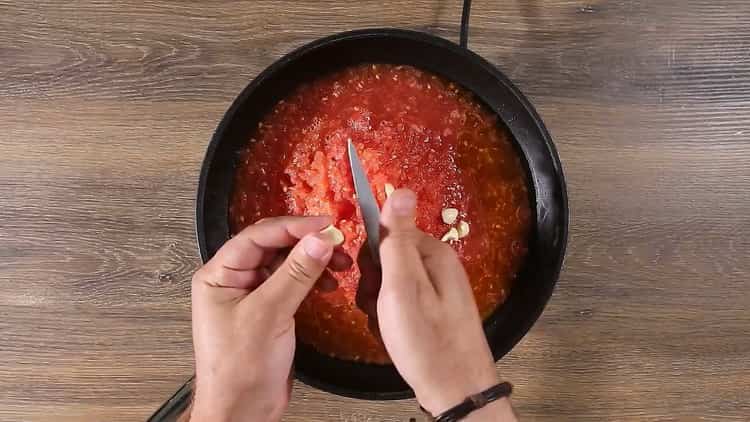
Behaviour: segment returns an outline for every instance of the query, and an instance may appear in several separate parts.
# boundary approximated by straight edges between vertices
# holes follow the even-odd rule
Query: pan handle
[[[461,20],[460,31],[459,45],[463,48],[467,48],[468,43],[469,21],[470,12],[471,6],[471,0],[464,0]]]
[[[186,413],[192,402],[194,378],[193,376],[167,401],[146,421],[149,422],[180,422],[187,421],[187,417]]]

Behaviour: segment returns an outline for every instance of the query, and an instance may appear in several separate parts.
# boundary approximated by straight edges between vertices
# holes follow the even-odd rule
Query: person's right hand
[[[415,224],[416,196],[410,190],[399,189],[387,199],[380,218],[385,232],[380,248],[382,282],[377,303],[377,316],[383,342],[398,371],[415,392],[418,402],[435,417],[471,396],[499,383],[494,361],[483,331],[479,314],[465,271],[455,252],[450,246],[419,230]],[[504,399],[470,415],[471,420],[513,420],[513,413],[508,400]]]

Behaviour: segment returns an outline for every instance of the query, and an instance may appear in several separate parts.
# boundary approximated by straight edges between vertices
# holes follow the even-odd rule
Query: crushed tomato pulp
[[[415,191],[418,197],[417,226],[439,239],[452,227],[442,221],[441,212],[445,207],[459,210],[458,221],[468,221],[471,230],[467,236],[451,243],[465,266],[480,313],[484,319],[506,298],[526,253],[531,214],[524,170],[507,132],[487,110],[468,92],[443,79],[413,67],[382,64],[365,64],[347,68],[302,85],[273,108],[259,123],[241,154],[228,213],[232,234],[262,218],[283,215],[331,215],[345,236],[343,250],[354,259],[355,265],[349,271],[329,273],[339,284],[333,291],[314,287],[295,315],[298,339],[324,353],[344,359],[376,363],[391,362],[384,347],[368,325],[368,316],[358,307],[356,298],[361,276],[360,267],[356,262],[361,249],[367,249],[363,221],[356,201],[346,148],[349,137],[354,142],[376,197],[382,207],[386,198],[384,187],[386,183]]]

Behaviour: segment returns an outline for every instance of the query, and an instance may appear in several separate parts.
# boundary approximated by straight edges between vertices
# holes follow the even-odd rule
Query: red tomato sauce
[[[451,227],[442,221],[441,211],[447,207],[459,209],[458,221],[467,221],[471,227],[468,236],[451,243],[465,265],[480,313],[484,319],[505,299],[526,254],[531,214],[524,170],[506,129],[468,92],[443,79],[413,67],[382,64],[366,64],[347,68],[303,85],[273,108],[258,125],[241,154],[229,210],[230,226],[233,234],[263,217],[283,215],[332,215],[346,239],[342,247],[356,261],[361,248],[367,248],[363,222],[356,202],[346,148],[348,137],[353,140],[378,201],[382,205],[385,200],[384,184],[412,189],[418,196],[417,225],[424,231],[440,239]],[[298,339],[324,353],[344,359],[376,363],[390,363],[384,347],[368,326],[368,316],[357,306],[356,297],[361,275],[357,263],[350,271],[331,273],[339,285],[334,291],[312,290],[295,315]]]

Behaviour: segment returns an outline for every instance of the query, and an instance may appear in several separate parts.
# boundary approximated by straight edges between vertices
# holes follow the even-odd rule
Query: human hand
[[[377,303],[377,314],[381,336],[391,358],[400,374],[413,389],[420,404],[433,415],[437,415],[460,403],[469,396],[480,392],[498,383],[494,361],[483,331],[479,314],[465,271],[453,248],[419,230],[415,225],[416,197],[412,191],[400,189],[394,192],[386,201],[380,218],[386,232],[380,247],[382,282]],[[510,420],[514,418],[507,398],[469,415],[472,420]]]
[[[291,369],[295,348],[294,314],[304,298],[328,266],[337,271],[351,266],[351,261],[344,253],[334,252],[333,242],[318,232],[330,223],[329,217],[279,217],[266,219],[248,227],[228,241],[211,260],[195,273],[192,283],[192,309],[196,372],[195,398],[191,415],[191,421],[279,420],[288,403],[291,390]]]

